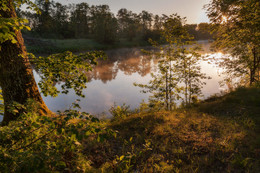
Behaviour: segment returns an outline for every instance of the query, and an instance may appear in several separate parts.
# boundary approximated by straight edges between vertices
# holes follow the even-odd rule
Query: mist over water
[[[87,87],[84,91],[85,98],[77,96],[72,89],[68,94],[60,94],[55,98],[48,96],[46,97],[42,96],[46,104],[51,110],[55,112],[59,110],[63,111],[70,108],[72,103],[76,101],[76,99],[80,99],[79,105],[81,106],[81,111],[87,112],[97,116],[97,117],[101,117],[105,115],[109,117],[109,108],[115,104],[120,105],[126,103],[132,109],[138,108],[138,107],[142,100],[147,101],[150,95],[149,93],[144,94],[140,92],[141,88],[133,86],[133,82],[147,84],[152,79],[150,73],[156,73],[157,61],[156,59],[152,59],[142,53],[141,48],[124,48],[122,49],[118,49],[106,51],[109,59],[100,61],[93,71],[87,73],[89,81]],[[205,80],[207,84],[202,88],[203,98],[204,99],[214,94],[219,93],[224,89],[220,87],[219,82],[224,78],[220,75],[221,69],[214,64],[206,62],[201,62],[201,71],[211,77],[213,78],[209,80]],[[210,51],[210,44],[206,41],[200,41],[199,43],[202,47],[204,51],[201,53],[210,57],[216,57],[220,56],[219,53]],[[40,77],[35,70],[34,74],[37,84],[40,80]],[[60,83],[55,86],[61,91]],[[0,123],[2,120],[2,116],[0,116]]]
[[[152,59],[142,53],[141,48],[124,48],[122,49],[118,49],[106,51],[109,59],[100,61],[93,71],[87,73],[89,81],[87,87],[84,91],[85,98],[77,96],[72,89],[68,94],[60,94],[55,98],[48,96],[46,97],[42,96],[46,104],[51,110],[55,112],[59,110],[63,111],[70,108],[71,104],[77,100],[75,99],[80,99],[79,105],[81,106],[81,110],[92,114],[101,117],[105,115],[109,117],[109,108],[115,104],[120,105],[126,103],[132,109],[138,108],[138,107],[142,100],[147,101],[150,95],[149,93],[144,94],[140,92],[141,88],[133,86],[133,82],[147,84],[152,79],[150,73],[156,73],[157,61],[156,59]],[[204,99],[214,94],[219,93],[225,88],[220,88],[219,82],[223,80],[223,76],[220,76],[221,69],[217,67],[214,63],[208,64],[210,63],[204,61],[200,63],[202,72],[205,73],[213,79],[205,80],[207,84],[202,88],[203,98]],[[201,41],[198,43],[202,46],[203,50],[202,54],[212,57],[220,57],[219,53],[210,51],[210,44],[206,41]],[[35,70],[34,74],[37,84],[40,80],[40,77]],[[55,86],[61,91],[60,83]],[[0,116],[0,123],[2,120],[2,116]]]
[[[81,110],[98,116],[105,114],[109,115],[108,110],[115,103],[118,105],[125,103],[130,106],[131,110],[137,108],[142,101],[142,100],[147,101],[149,97],[149,93],[146,94],[140,93],[141,88],[133,86],[133,82],[147,84],[151,79],[151,72],[156,72],[157,63],[155,59],[152,59],[142,53],[141,48],[125,48],[123,49],[119,49],[107,51],[108,59],[100,61],[93,71],[88,73],[89,82],[87,83],[87,87],[83,92],[86,97],[82,98],[75,95],[74,91],[72,90],[67,94],[61,94],[57,97],[53,98],[49,96],[43,98],[48,107],[55,112],[58,110],[62,111],[70,108],[70,105],[77,99],[81,100],[79,104],[81,106]],[[214,94],[218,93],[222,90],[219,85],[219,81],[223,79],[219,74],[220,69],[214,64],[210,64],[206,62],[201,62],[201,70],[213,79],[206,80],[207,84],[202,88],[203,98],[206,98]],[[217,56],[218,54],[209,51],[210,44],[207,42],[199,42],[204,49],[203,54],[208,54],[208,56]],[[39,75],[34,71],[36,82],[40,81]],[[56,88],[60,89],[59,83]]]

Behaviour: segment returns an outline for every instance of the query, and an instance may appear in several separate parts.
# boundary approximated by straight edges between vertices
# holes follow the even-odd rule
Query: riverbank
[[[242,88],[220,97],[212,97],[189,109],[181,109],[171,112],[163,111],[155,112],[151,111],[149,112],[133,114],[123,119],[119,119],[108,123],[108,127],[119,132],[116,139],[110,139],[104,144],[96,144],[97,154],[94,154],[91,149],[94,145],[90,145],[89,142],[85,142],[87,155],[89,155],[94,167],[104,167],[107,163],[107,159],[110,164],[116,163],[117,169],[125,169],[130,172],[136,170],[143,172],[260,172],[259,148],[260,142],[260,89],[252,88]],[[114,162],[108,158],[115,158]]]
[[[110,120],[99,120],[90,118],[83,120],[76,118],[70,120],[68,124],[64,126],[61,125],[66,123],[66,119],[57,118],[50,121],[49,118],[38,117],[39,121],[31,114],[24,120],[19,120],[11,124],[7,127],[1,127],[0,133],[1,137],[0,153],[1,159],[0,166],[1,170],[29,171],[38,170],[36,171],[81,172],[260,172],[260,152],[260,88],[241,88],[224,95],[212,97],[198,104],[191,108],[179,109],[171,112],[167,111],[157,111],[142,109],[138,112]],[[73,110],[63,114],[70,116],[79,114]],[[13,135],[16,137],[20,127],[19,139],[14,138],[12,143],[8,143]],[[20,139],[22,134],[25,139]],[[38,140],[34,139],[38,136]]]
[[[87,51],[94,50],[107,50],[121,48],[128,48],[135,47],[150,46],[150,43],[149,43],[145,41],[140,41],[136,40],[130,41],[122,39],[113,44],[103,44],[99,43],[94,40],[90,39],[48,39],[36,38],[28,37],[24,37],[25,42],[28,52],[30,52],[36,54],[48,54],[46,55],[68,51],[74,52],[74,53]]]
[[[61,53],[66,51],[70,51],[74,53],[83,52],[93,50],[109,50],[123,48],[127,48],[144,47],[151,46],[150,42],[145,41],[135,40],[129,41],[125,39],[118,40],[116,43],[112,44],[103,44],[99,43],[94,40],[90,39],[47,39],[24,36],[25,43],[27,48],[28,52],[38,55],[40,54],[44,55],[48,55],[56,53]],[[198,40],[198,43],[209,43],[209,41],[207,40]]]

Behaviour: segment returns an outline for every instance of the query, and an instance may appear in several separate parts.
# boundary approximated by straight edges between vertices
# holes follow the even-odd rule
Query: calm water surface
[[[119,105],[125,103],[130,106],[131,109],[137,108],[142,101],[143,100],[148,101],[149,94],[140,93],[141,88],[133,86],[133,82],[147,84],[151,78],[150,73],[155,72],[157,63],[156,60],[150,60],[149,57],[144,56],[139,48],[126,48],[108,51],[107,50],[108,59],[100,62],[89,75],[89,81],[87,84],[87,89],[84,90],[85,98],[82,98],[75,95],[74,91],[71,91],[67,94],[61,94],[57,97],[54,98],[50,97],[43,97],[44,100],[48,107],[53,111],[69,109],[71,103],[78,99],[82,100],[80,101],[81,110],[99,116],[103,113],[107,114],[109,116],[108,110],[115,103]],[[207,62],[201,62],[202,71],[213,78],[205,81],[208,83],[203,88],[203,97],[206,98],[214,94],[218,93],[223,89],[219,87],[219,82],[223,79],[219,75],[220,69],[213,64],[208,64]],[[200,42],[200,43],[204,49],[204,54],[208,54],[211,56],[218,56],[220,54],[209,52],[209,42]],[[37,82],[39,82],[39,76],[35,71],[34,74]]]
[[[151,78],[150,73],[155,72],[157,63],[156,60],[150,60],[149,57],[143,55],[140,48],[126,48],[107,51],[108,59],[100,62],[89,75],[88,73],[89,81],[87,84],[87,89],[84,90],[85,98],[77,97],[72,89],[68,94],[61,94],[57,97],[53,98],[49,96],[43,98],[48,107],[55,112],[58,110],[62,111],[70,108],[70,106],[76,99],[80,99],[81,110],[95,115],[100,116],[104,113],[110,116],[108,110],[115,103],[119,105],[125,103],[130,106],[131,110],[137,108],[142,101],[148,101],[149,94],[140,93],[141,88],[133,86],[133,82],[147,84]],[[201,62],[202,71],[213,78],[205,81],[208,83],[203,87],[203,98],[206,98],[212,95],[220,92],[224,88],[220,88],[219,83],[223,78],[219,75],[221,70],[213,64],[208,64],[207,62]],[[210,46],[208,42],[199,42],[202,46],[204,50],[203,54],[207,54],[211,56],[218,57],[219,53],[209,52],[209,46]],[[38,74],[34,70],[34,74],[37,84],[40,79]],[[56,86],[60,89],[59,85]]]

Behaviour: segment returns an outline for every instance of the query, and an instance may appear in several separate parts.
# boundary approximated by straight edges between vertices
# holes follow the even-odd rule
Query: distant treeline
[[[150,37],[154,40],[160,40],[160,33],[162,29],[164,21],[166,21],[168,17],[167,15],[155,15],[146,11],[142,11],[139,15],[127,9],[120,9],[116,15],[111,12],[108,5],[103,5],[91,6],[86,3],[64,5],[58,2],[42,0],[36,0],[35,2],[41,11],[41,15],[27,11],[22,11],[21,9],[17,9],[17,14],[20,16],[29,20],[29,25],[32,30],[30,33],[37,37],[46,38],[64,39],[73,38],[86,38],[93,39],[101,43],[108,44],[114,43],[121,39],[124,39],[128,41],[147,41]],[[208,32],[209,24],[205,23],[201,23],[199,24],[187,24],[184,26],[188,29],[189,33],[193,35],[196,40],[205,39],[211,39],[210,33]]]

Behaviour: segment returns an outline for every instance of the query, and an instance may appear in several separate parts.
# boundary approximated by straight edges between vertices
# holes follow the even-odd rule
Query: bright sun
[[[222,22],[225,23],[227,22],[227,17],[226,16],[222,16]]]

